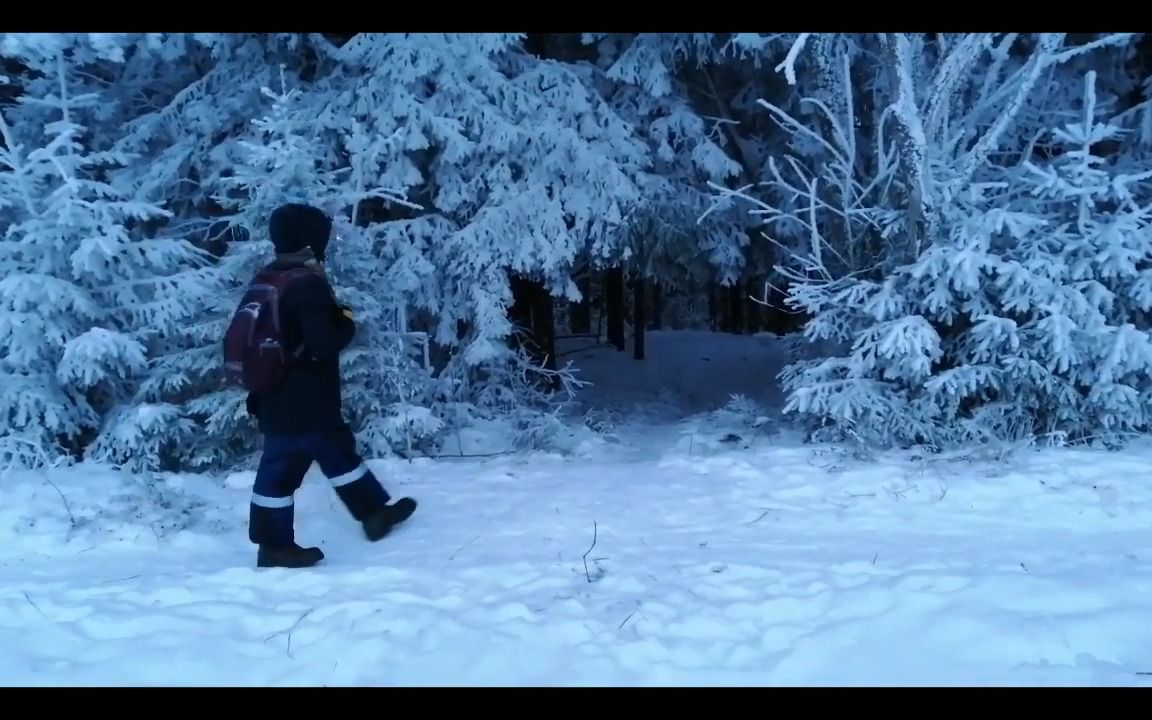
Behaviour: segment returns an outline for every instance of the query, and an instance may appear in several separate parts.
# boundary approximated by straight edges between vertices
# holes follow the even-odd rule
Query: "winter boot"
[[[363,522],[363,527],[365,534],[370,541],[375,542],[387,536],[394,527],[409,518],[417,508],[417,503],[413,498],[403,497],[391,505],[386,505]]]
[[[294,543],[286,546],[273,546],[261,545],[258,552],[257,566],[263,568],[277,567],[288,568],[304,568],[313,566],[324,559],[324,554],[318,547],[303,548]]]

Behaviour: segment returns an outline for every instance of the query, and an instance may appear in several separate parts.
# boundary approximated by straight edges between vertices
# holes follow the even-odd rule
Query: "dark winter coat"
[[[248,411],[256,416],[260,432],[270,435],[284,436],[330,431],[343,425],[339,355],[352,341],[356,330],[354,322],[336,301],[331,287],[321,274],[294,283],[282,296],[280,309],[282,340],[287,350],[293,353],[303,344],[303,353],[294,361],[283,384],[275,390],[262,394],[249,394]],[[299,260],[280,258],[270,266],[278,270],[303,266]]]

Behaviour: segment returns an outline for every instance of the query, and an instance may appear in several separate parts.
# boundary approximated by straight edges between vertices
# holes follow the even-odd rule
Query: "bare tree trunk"
[[[645,354],[645,280],[641,277],[637,276],[633,281],[633,333],[634,351],[633,356],[635,360],[645,360]]]
[[[900,261],[907,261],[918,256],[922,248],[925,220],[923,210],[923,192],[925,185],[925,133],[913,85],[913,51],[908,37],[903,34],[882,35],[888,74],[895,100],[892,105],[896,122],[896,135],[902,173],[907,195],[905,230],[905,253],[898,257]]]
[[[609,270],[605,273],[604,288],[606,304],[607,326],[607,341],[621,351],[626,350],[624,309],[624,281],[622,268],[617,267]]]
[[[742,334],[746,331],[745,312],[745,297],[742,283],[738,281],[727,289],[728,300],[729,318],[727,332],[735,334]]]
[[[554,307],[554,301],[551,295],[541,283],[534,294],[533,313],[533,335],[544,357],[544,367],[552,372],[557,370]],[[556,376],[549,375],[554,381]]]
[[[709,325],[711,330],[715,332],[720,329],[723,322],[717,297],[718,289],[714,281],[710,281],[708,285],[708,305]]]
[[[749,302],[747,299],[754,296],[755,291],[754,280],[750,278],[740,285],[745,299],[744,302],[744,307],[746,315],[746,320],[745,327],[747,332],[754,334],[762,331],[764,322],[765,310],[759,303],[753,302]]]
[[[513,275],[511,279],[511,287],[513,294],[513,303],[509,310],[509,316],[515,327],[515,333],[511,339],[513,347],[518,347],[526,351],[536,364],[550,370],[557,369],[556,355],[553,298],[541,282]]]
[[[658,331],[663,329],[662,315],[663,309],[663,293],[661,284],[656,280],[652,286],[652,311],[651,329]]]
[[[591,279],[587,274],[575,280],[582,297],[579,302],[569,304],[569,331],[574,334],[591,334],[591,306],[589,297],[591,293]]]

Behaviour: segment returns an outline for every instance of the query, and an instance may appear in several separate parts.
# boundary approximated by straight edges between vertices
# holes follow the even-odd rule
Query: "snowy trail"
[[[0,579],[0,684],[388,685],[941,684],[1147,685],[1152,667],[1152,505],[1147,481],[1152,464],[1145,456],[1053,451],[1028,455],[1010,471],[991,464],[893,461],[871,466],[765,441],[743,450],[692,454],[676,449],[644,461],[633,451],[595,451],[595,459],[515,456],[486,461],[374,462],[392,489],[414,494],[423,504],[411,524],[376,546],[362,542],[320,478],[309,478],[298,500],[300,540],[322,544],[329,557],[322,567],[303,571],[255,570],[243,527],[248,475],[221,488],[202,478],[185,477],[183,492],[203,494],[228,514],[171,537],[158,539],[145,523],[94,522],[62,545],[68,520],[55,489],[32,478],[6,477],[0,485]],[[52,476],[76,514],[99,507],[115,476],[74,470]],[[51,517],[28,527],[28,508]]]

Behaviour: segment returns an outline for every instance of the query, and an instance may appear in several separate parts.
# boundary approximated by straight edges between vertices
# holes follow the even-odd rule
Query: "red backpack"
[[[266,267],[253,278],[233,315],[223,341],[225,380],[250,392],[261,393],[275,389],[285,378],[293,358],[286,352],[281,339],[280,300],[291,284],[319,273],[311,268],[294,268],[287,270],[274,270]]]

